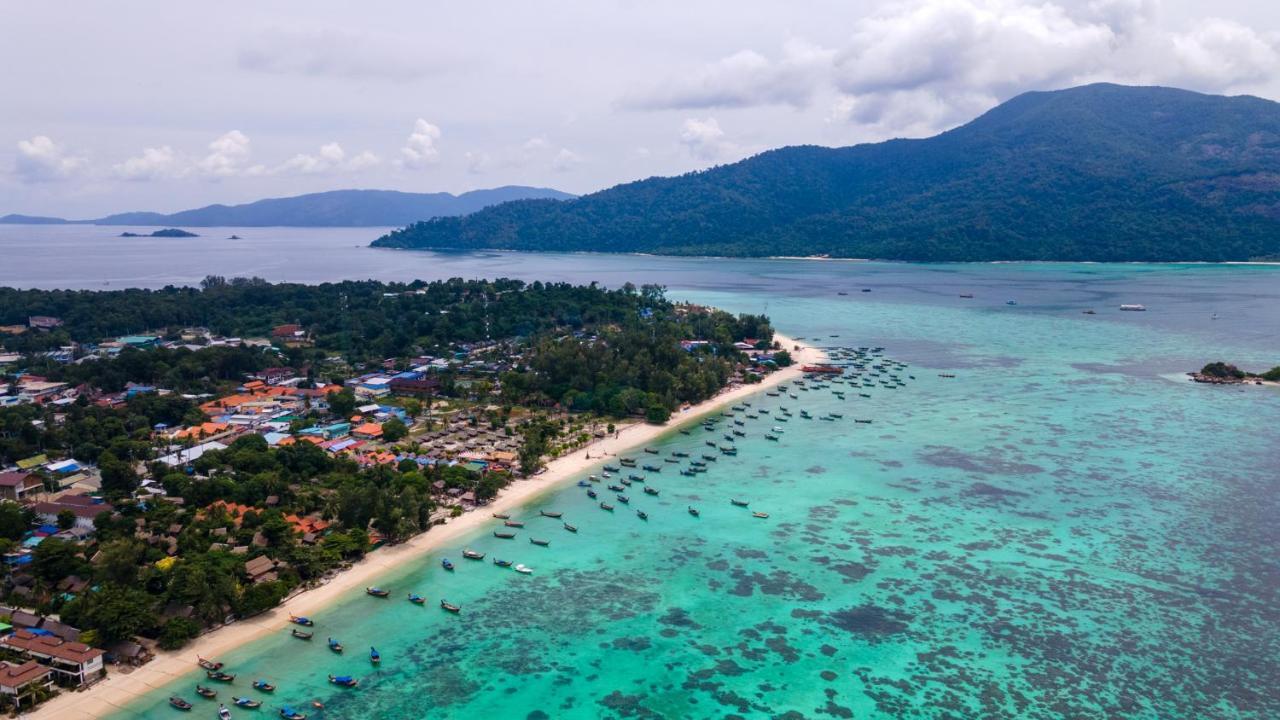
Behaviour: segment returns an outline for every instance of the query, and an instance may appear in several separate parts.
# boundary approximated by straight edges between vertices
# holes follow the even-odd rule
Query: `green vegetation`
[[[565,202],[534,200],[505,203],[468,216],[420,222],[377,239],[374,245],[407,248],[488,248],[749,256],[836,256],[918,261],[1059,260],[1127,261],[1242,260],[1280,253],[1280,220],[1273,210],[1280,198],[1280,105],[1254,97],[1218,97],[1165,88],[1103,85],[1020,95],[962,127],[925,140],[899,140],[844,148],[788,147],[699,173],[637,181]]]
[[[1201,370],[1199,374],[1209,377],[1223,379],[1242,380],[1249,375],[1235,366],[1222,362],[1213,362],[1205,365]]]

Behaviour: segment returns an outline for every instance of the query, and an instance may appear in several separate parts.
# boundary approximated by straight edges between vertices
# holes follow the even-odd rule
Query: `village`
[[[552,404],[529,406],[514,404],[501,379],[528,361],[528,344],[486,341],[454,344],[449,353],[390,359],[339,379],[334,370],[351,368],[338,356],[320,368],[268,365],[213,393],[184,394],[170,388],[131,382],[116,393],[24,372],[25,355],[0,353],[0,409],[27,407],[41,411],[39,422],[57,426],[93,408],[123,411],[150,397],[186,402],[188,422],[158,422],[129,434],[147,450],[124,465],[77,458],[73,452],[35,453],[0,469],[0,505],[21,510],[5,543],[0,635],[0,693],[11,708],[22,708],[49,696],[55,688],[79,689],[102,677],[108,664],[124,672],[205,631],[270,607],[289,595],[324,581],[363,554],[483,505],[512,479],[538,473],[544,461],[579,449],[641,418],[606,418]],[[295,473],[260,494],[204,501],[206,488],[228,478],[245,481],[250,471],[237,465],[249,451],[263,458],[274,452],[315,459],[317,468],[364,478],[393,469],[400,489],[390,505],[420,508],[421,518],[369,519],[356,528],[341,503],[342,485]],[[122,336],[101,343],[62,347],[45,355],[59,363],[102,363],[129,351],[249,348],[279,358],[287,348],[312,347],[311,333],[300,324],[285,324],[258,338],[221,337],[203,328]],[[169,584],[150,621],[139,616],[119,630],[78,629],[64,615],[98,619],[92,577],[120,560],[146,565],[129,579],[158,587]],[[178,601],[174,566],[192,554],[234,561],[228,573],[236,587],[217,608]],[[746,338],[732,345],[745,358],[727,383],[753,382],[776,367],[769,345]],[[61,324],[56,317],[30,317],[28,325],[0,327],[0,333],[45,332]],[[682,354],[710,351],[710,341],[688,338],[677,343]],[[598,339],[580,330],[558,341],[589,344]],[[119,494],[121,474],[132,478],[127,495]]]

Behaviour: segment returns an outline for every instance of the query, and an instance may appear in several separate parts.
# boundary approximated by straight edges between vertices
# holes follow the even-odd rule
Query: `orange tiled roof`
[[[355,428],[351,431],[353,435],[365,435],[373,437],[380,437],[382,434],[382,426],[377,423],[365,423]]]

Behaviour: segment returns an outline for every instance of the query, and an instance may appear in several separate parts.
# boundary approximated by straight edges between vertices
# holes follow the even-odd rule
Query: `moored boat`
[[[262,692],[270,693],[276,691],[276,686],[264,680],[260,679],[255,681],[251,684],[253,688]]]
[[[203,697],[211,699],[216,697],[217,693],[215,689],[207,687],[197,684],[195,690],[197,694]]]
[[[543,510],[539,512],[541,516],[545,517],[558,519],[562,517],[563,513],[559,511],[553,511]]]
[[[511,567],[513,561],[506,560],[502,560],[495,557],[492,562],[496,565],[500,567]]]
[[[342,653],[344,648],[341,643],[334,639],[335,638],[329,637],[327,643],[328,647],[332,652],[340,654]]]
[[[568,523],[563,523],[564,529],[572,533],[578,533],[578,528]]]
[[[207,659],[197,655],[197,662],[200,667],[206,670],[220,670],[225,665],[221,662],[218,662]]]
[[[366,587],[366,594],[374,597],[385,598],[389,597],[389,591],[376,587]]]
[[[171,696],[168,701],[171,706],[183,711],[190,711],[193,707],[190,702],[182,698],[174,696]]]
[[[447,558],[443,558],[441,561],[441,565],[444,570],[449,571],[453,571],[455,567],[451,560]]]
[[[749,501],[742,500],[736,499],[731,499],[731,504],[735,506],[743,507],[747,507],[749,505]]]
[[[289,706],[285,706],[279,709],[279,716],[285,720],[307,720],[307,716]]]
[[[232,697],[233,704],[239,707],[250,709],[261,707],[262,702],[248,697]]]
[[[233,674],[229,674],[221,671],[215,671],[211,670],[206,672],[207,678],[213,681],[229,683],[233,681],[237,677]]]
[[[495,531],[493,533],[494,537],[502,539],[512,539],[517,535],[513,532]]]
[[[700,511],[692,506],[688,506],[687,510],[690,515],[696,517],[700,516]]]
[[[533,569],[529,567],[522,564],[517,564],[514,568],[515,571],[522,574],[531,574],[533,571]]]
[[[468,548],[464,550],[462,554],[464,558],[472,560],[481,560],[485,557],[485,553],[479,552]]]
[[[218,711],[218,716],[220,720],[231,720],[232,716],[231,712],[225,706],[220,704]]]
[[[605,502],[601,502],[599,505],[601,509],[612,512],[615,507]]]
[[[507,527],[520,528],[524,527],[524,522],[515,520],[506,520],[503,525]]]
[[[536,545],[545,547],[550,545],[550,540],[546,539],[530,538],[530,543]]]
[[[358,684],[358,680],[351,676],[339,676],[329,675],[329,682],[332,684],[344,687],[356,687]]]
[[[314,634],[313,632],[302,631],[295,628],[291,630],[292,637],[304,640],[311,640]]]
[[[756,511],[752,513],[753,517],[757,518],[764,519],[769,517],[768,513]]]
[[[643,490],[645,494],[656,496],[661,492],[658,489],[651,486],[646,486]]]
[[[462,610],[460,606],[449,603],[443,599],[440,602],[440,607],[445,610],[449,612],[457,614]]]
[[[419,605],[423,605],[425,602],[425,598],[422,596],[415,593],[408,593],[408,600],[412,603]]]
[[[379,651],[375,647],[371,646],[369,656],[370,662],[374,664],[379,664],[381,660],[381,656]]]
[[[493,513],[492,516],[497,519],[505,520],[510,519],[510,515],[505,513]]]
[[[589,498],[593,498],[593,499],[598,497],[598,494],[593,490],[588,490],[587,495]]]
[[[648,514],[641,510],[637,510],[636,513],[637,517],[642,520],[648,520]]]
[[[616,499],[620,502],[624,504],[629,504],[629,496],[621,494],[616,495]]]
[[[314,626],[314,622],[310,618],[303,616],[296,616],[290,615],[290,622],[298,625],[307,626]]]

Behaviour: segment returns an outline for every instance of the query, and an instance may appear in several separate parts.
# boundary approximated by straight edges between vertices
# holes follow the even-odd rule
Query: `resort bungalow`
[[[19,471],[14,472],[0,472],[0,499],[20,502],[30,493],[36,493],[43,489],[42,479],[36,475]]]
[[[17,708],[21,708],[25,704],[30,704],[35,693],[41,689],[49,689],[52,684],[52,670],[33,660],[19,664],[0,661],[0,694],[6,697]]]
[[[11,650],[22,656],[36,661],[52,670],[57,684],[75,687],[97,680],[103,673],[103,659],[104,651],[78,642],[69,642],[52,635],[39,635],[27,630],[18,630],[11,634],[0,638],[0,647]]]

